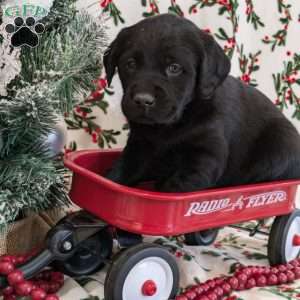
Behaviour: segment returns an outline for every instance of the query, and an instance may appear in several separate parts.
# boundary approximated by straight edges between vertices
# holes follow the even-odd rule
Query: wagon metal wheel
[[[110,257],[112,253],[113,241],[111,234],[105,229],[104,229],[85,240],[78,245],[73,256],[67,260],[63,262],[59,262],[55,263],[56,267],[66,274],[72,276],[78,276],[87,275],[92,273],[98,270],[105,265],[106,259]]]
[[[132,247],[126,250],[121,254],[117,258],[112,264],[105,280],[105,300],[138,300],[149,299],[154,300],[171,299],[175,298],[179,283],[179,272],[177,264],[174,258],[167,250],[160,246],[152,244],[147,244],[143,243]]]
[[[210,230],[205,230],[191,233],[185,234],[185,242],[187,245],[196,246],[204,245],[204,246],[212,244],[216,239],[218,234],[219,229],[208,229]]]
[[[300,253],[300,210],[296,209],[291,213],[287,215],[281,216],[276,217],[272,225],[268,245],[268,257],[271,265],[286,263],[298,257]]]

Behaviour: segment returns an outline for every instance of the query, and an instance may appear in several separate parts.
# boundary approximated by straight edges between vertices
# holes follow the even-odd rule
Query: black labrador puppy
[[[109,84],[117,67],[123,89],[122,109],[129,122],[130,132],[127,144],[120,158],[106,176],[112,180],[121,184],[132,186],[144,181],[153,180],[158,190],[166,192],[187,192],[209,188],[286,179],[300,178],[300,141],[299,134],[293,126],[267,97],[254,88],[229,75],[230,61],[212,36],[200,30],[190,21],[170,14],[166,14],[146,19],[133,26],[123,29],[112,43],[104,56],[104,63]]]

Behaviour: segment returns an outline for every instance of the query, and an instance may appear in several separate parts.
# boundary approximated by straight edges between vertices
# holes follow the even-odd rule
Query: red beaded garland
[[[291,271],[293,270],[287,270],[286,273],[288,283],[289,282],[293,282],[295,279],[295,274]]]
[[[237,278],[235,277],[231,277],[228,281],[228,282],[230,285],[232,289],[237,289],[239,284],[239,282]]]
[[[233,290],[243,290],[252,288],[256,286],[262,287],[268,285],[273,285],[293,282],[296,279],[300,279],[300,260],[295,260],[285,265],[280,265],[276,267],[259,267],[259,266],[239,268],[232,277],[223,277],[212,279],[191,288],[182,295],[177,296],[175,300],[218,300],[229,294]],[[0,273],[7,276],[8,282],[11,285],[2,290],[3,300],[16,300],[16,295],[23,296],[30,296],[32,300],[59,300],[58,296],[53,293],[58,291],[63,284],[64,277],[62,273],[46,270],[37,275],[33,281],[24,280],[23,273],[15,268],[19,263],[23,263],[33,255],[15,257],[8,255],[0,257]]]
[[[231,286],[229,285],[231,284],[229,284],[225,282],[225,284],[224,282],[221,286],[224,292],[224,294],[229,294],[232,290]]]
[[[249,278],[246,283],[245,288],[248,289],[254,288],[256,285],[256,280],[253,278]]]
[[[293,271],[295,275],[296,280],[297,279],[300,279],[300,267],[296,266],[298,267],[295,267]]]
[[[14,292],[14,291],[13,287],[9,286],[5,288],[1,291],[4,296],[12,295]]]
[[[19,283],[15,285],[16,294],[20,296],[28,296],[31,292],[33,288],[31,283],[28,281],[22,281],[24,282],[19,282]]]
[[[222,277],[208,280],[191,288],[183,294],[176,297],[176,300],[187,300],[191,299],[198,300],[220,300],[225,298],[228,299],[233,299],[234,297],[227,296],[233,291],[240,291],[256,287],[270,286],[280,284],[293,282],[296,279],[300,279],[300,259],[296,259],[285,265],[279,265],[275,267],[262,267],[258,266],[248,267],[238,267],[233,275],[229,277]]]
[[[4,295],[3,300],[16,300],[17,299],[15,295],[7,295],[9,296],[5,296]]]
[[[47,295],[45,299],[46,300],[59,300],[58,296],[54,295],[55,294],[49,294],[51,295]]]
[[[4,255],[0,257],[0,275],[6,275],[9,285],[1,291],[3,296],[3,300],[16,300],[18,296],[25,296],[29,297],[33,300],[59,300],[58,296],[54,294],[63,286],[64,280],[64,275],[61,273],[48,270],[43,271],[39,274],[32,280],[25,280],[24,277],[23,272],[17,269],[16,266],[24,263],[35,255],[35,251],[30,254],[21,256]]]
[[[20,282],[24,281],[23,272],[19,270],[15,270],[13,271],[12,272],[8,274],[7,279],[10,285],[13,286]]]
[[[0,274],[3,275],[7,275],[13,271],[14,269],[14,264],[12,262],[8,261],[4,261],[0,263]]]
[[[39,288],[36,289],[35,289],[31,292],[31,296],[32,300],[41,300],[46,299],[44,298],[48,295],[47,294],[43,289]]]
[[[270,285],[274,285],[278,284],[278,277],[274,274],[270,274],[270,276],[268,278],[267,284]]]

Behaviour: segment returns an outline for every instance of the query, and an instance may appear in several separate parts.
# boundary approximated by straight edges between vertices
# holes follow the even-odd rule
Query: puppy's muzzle
[[[158,84],[154,84],[153,82],[153,78],[149,78],[148,80],[142,80],[133,85],[130,92],[131,98],[132,103],[139,109],[148,110],[153,108],[157,106],[158,105],[158,101],[161,100],[165,99],[167,95],[165,90]]]
[[[148,108],[153,107],[155,104],[156,100],[154,96],[152,94],[148,93],[138,93],[134,95],[133,100],[136,105],[141,107]]]

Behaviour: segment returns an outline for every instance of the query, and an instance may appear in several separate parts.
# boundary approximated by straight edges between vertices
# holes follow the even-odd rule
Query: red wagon
[[[81,275],[93,272],[107,262],[111,262],[105,284],[105,300],[163,300],[175,298],[178,287],[179,277],[178,267],[172,255],[164,248],[155,244],[143,243],[140,235],[160,235],[171,236],[184,234],[186,243],[190,245],[208,245],[214,241],[220,227],[247,221],[263,219],[276,216],[271,229],[268,248],[268,257],[272,265],[286,262],[296,258],[300,251],[300,211],[295,208],[295,201],[300,180],[292,180],[207,190],[188,193],[160,193],[152,190],[148,184],[138,188],[126,187],[113,182],[102,176],[117,158],[121,151],[86,150],[69,153],[65,158],[65,165],[74,172],[70,194],[72,201],[85,210],[69,216],[60,221],[48,234],[48,248],[27,265],[22,266],[25,276],[30,277],[42,267],[50,262],[59,261],[65,272],[74,275]],[[111,258],[113,238],[118,238],[120,246],[126,249]]]
[[[72,187],[70,195],[72,201],[82,208],[112,225],[122,229],[141,234],[158,235],[175,235],[198,231],[211,228],[215,228],[244,221],[291,213],[295,207],[295,194],[300,180],[294,181],[286,181],[218,189],[187,193],[161,193],[150,190],[145,187],[141,189],[126,187],[113,182],[100,175],[105,173],[119,155],[120,151],[90,151],[79,151],[69,154],[65,160],[65,165],[74,172]]]

